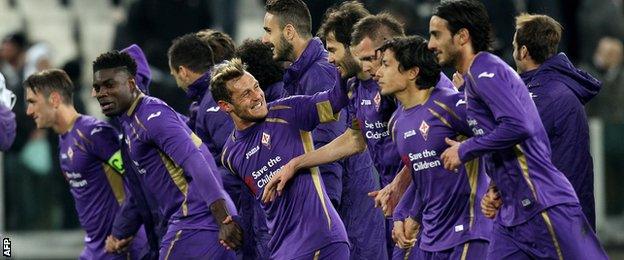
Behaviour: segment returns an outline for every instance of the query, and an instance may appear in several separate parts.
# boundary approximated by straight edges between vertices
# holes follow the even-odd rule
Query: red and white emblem
[[[264,132],[263,131],[261,143],[265,146],[270,148],[270,142],[271,136],[268,134]]]
[[[379,90],[373,100],[375,105],[376,111],[380,111],[379,110],[381,99],[380,93]]]
[[[423,120],[419,128],[419,130],[425,141],[426,140],[427,140],[428,133],[429,129],[430,128],[428,124]]]

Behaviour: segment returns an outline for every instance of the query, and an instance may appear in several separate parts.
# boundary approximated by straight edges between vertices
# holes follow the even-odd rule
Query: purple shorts
[[[163,238],[160,249],[160,259],[222,259],[226,260],[231,259],[236,259],[236,255],[234,251],[228,250],[218,242],[218,231],[190,229],[188,230],[179,230],[176,232],[168,232]]]
[[[485,240],[470,240],[449,249],[434,252],[422,250],[417,246],[407,250],[395,247],[392,260],[401,260],[424,259],[428,260],[457,259],[485,259],[488,249],[489,243]]]
[[[578,204],[564,204],[551,207],[522,224],[511,227],[505,227],[495,222],[490,241],[490,246],[487,259],[590,259],[594,260],[601,259],[608,259],[606,254]]]
[[[316,260],[325,259],[329,260],[340,259],[349,259],[350,255],[350,252],[348,243],[342,242],[338,242],[336,243],[332,243],[316,251],[306,255],[304,255],[292,260],[309,260],[313,259]]]

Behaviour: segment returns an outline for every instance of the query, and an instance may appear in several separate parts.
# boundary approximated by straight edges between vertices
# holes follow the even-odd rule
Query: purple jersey
[[[420,238],[420,248],[426,251],[440,251],[452,248],[469,240],[478,239],[487,239],[491,229],[491,221],[485,218],[480,212],[480,204],[481,196],[486,192],[488,180],[484,172],[480,169],[478,160],[469,161],[456,172],[445,170],[439,157],[448,146],[445,142],[446,137],[453,139],[462,138],[470,134],[470,129],[465,120],[465,107],[462,99],[463,95],[452,88],[439,84],[430,90],[430,95],[425,103],[406,109],[399,106],[389,125],[392,137],[404,162],[411,170],[415,188],[415,194],[409,215],[417,218],[422,226]]]
[[[81,225],[86,232],[85,243],[89,252],[109,259],[116,258],[125,259],[125,255],[106,254],[104,249],[105,239],[111,232],[115,217],[120,208],[120,204],[125,200],[125,191],[121,174],[123,170],[120,151],[120,142],[118,132],[108,124],[91,116],[80,115],[75,121],[71,129],[66,133],[59,136],[60,156],[60,165],[64,176],[68,182]]]
[[[589,222],[595,228],[594,185],[594,177],[592,157],[590,153],[589,128],[585,112],[584,105],[597,95],[602,83],[585,72],[574,67],[565,54],[561,53],[549,58],[536,69],[525,72],[520,75],[530,92],[548,136],[552,153],[552,162],[568,179],[572,185],[579,199],[584,212]]]
[[[480,156],[486,170],[500,191],[503,203],[497,215],[497,221],[505,226],[513,226],[523,223],[536,214],[551,206],[567,203],[579,203],[570,182],[551,162],[551,152],[548,138],[535,105],[530,96],[527,88],[517,73],[499,58],[487,52],[480,52],[475,58],[468,72],[464,77],[465,85],[468,123],[472,129],[474,136],[460,145],[459,154],[462,162],[466,162]]]
[[[269,112],[264,122],[257,123],[241,131],[236,130],[227,141],[223,150],[222,163],[234,174],[242,179],[258,200],[260,200],[265,186],[273,175],[290,160],[304,153],[314,149],[312,137],[310,133],[319,123],[331,122],[337,119],[338,113],[347,103],[346,96],[342,91],[342,87],[336,87],[332,90],[310,96],[293,96],[268,104]],[[291,179],[281,195],[273,202],[263,205],[266,214],[270,234],[273,236],[269,244],[273,259],[293,259],[313,252],[332,243],[347,241],[345,227],[330,201],[321,178],[318,167],[300,170],[295,177]]]
[[[139,176],[139,180],[146,189],[146,192],[156,200],[163,216],[169,220],[169,231],[183,229],[197,229],[218,230],[217,224],[212,216],[208,206],[218,199],[225,199],[229,206],[231,202],[223,190],[220,179],[216,174],[216,165],[213,158],[201,141],[186,125],[181,117],[171,108],[162,101],[156,98],[141,95],[133,104],[130,109],[119,117],[123,128],[128,156]],[[230,206],[230,213],[235,215],[235,209]]]
[[[388,128],[388,122],[397,107],[396,102],[393,97],[385,96],[381,96],[378,84],[372,79],[362,81],[356,78],[351,78],[347,84],[350,88],[350,100],[348,108],[348,116],[347,120],[351,128],[361,130],[366,142],[375,166],[380,176],[381,186],[384,187],[393,180],[401,166],[401,159],[396,149],[396,145],[392,141],[389,135]]]

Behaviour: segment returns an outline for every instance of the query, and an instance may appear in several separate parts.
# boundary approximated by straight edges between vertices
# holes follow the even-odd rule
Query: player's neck
[[[370,74],[365,72],[361,70],[359,70],[356,75],[356,78],[361,81],[363,81],[367,80],[371,78]]]
[[[256,122],[243,119],[233,114],[232,118],[234,123],[235,129],[238,131],[242,131],[256,124]]]
[[[542,64],[536,64],[535,62],[529,61],[523,66],[523,67],[522,71],[518,73],[521,73],[536,70],[534,69],[540,68],[538,67]]]
[[[424,89],[420,89],[414,84],[409,86],[405,90],[400,92],[395,95],[402,105],[404,109],[408,109],[421,104],[425,103],[428,99],[433,88]]]
[[[305,50],[312,39],[313,38],[304,38],[299,37],[295,38],[292,44],[293,46],[294,58],[293,56],[291,62],[293,62],[299,59],[299,58]]]
[[[201,73],[190,72],[189,75],[189,86],[195,83],[198,79],[202,77],[203,74]]]
[[[63,134],[68,132],[73,126],[76,120],[79,116],[79,114],[72,105],[61,105],[58,109],[56,122],[52,128],[58,134]]]
[[[472,46],[468,45],[461,49],[460,53],[461,57],[459,57],[458,62],[456,69],[460,74],[464,75],[470,68],[477,54],[473,50]]]

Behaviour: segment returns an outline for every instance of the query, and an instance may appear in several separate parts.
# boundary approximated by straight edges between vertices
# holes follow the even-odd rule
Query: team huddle
[[[489,17],[481,2],[470,0],[443,1],[433,10],[427,38],[405,35],[401,24],[388,13],[370,14],[360,2],[345,2],[328,10],[315,37],[311,31],[310,11],[302,0],[269,0],[265,7],[262,40],[247,40],[237,48],[229,35],[210,29],[177,37],[166,53],[173,78],[192,103],[188,111],[180,113],[149,93],[150,73],[148,62],[139,46],[103,53],[93,63],[92,98],[96,99],[109,123],[77,112],[72,102],[73,84],[65,72],[54,68],[34,74],[24,81],[29,114],[40,128],[51,128],[59,135],[60,165],[73,195],[80,222],[86,233],[81,259],[604,259],[608,258],[595,233],[592,159],[589,150],[588,125],[583,105],[599,92],[601,82],[573,66],[564,54],[556,52],[563,28],[549,16],[524,14],[517,16],[513,47],[517,71],[489,51],[492,43]],[[451,80],[443,72],[443,67],[456,71]]]

